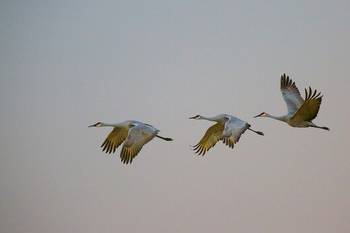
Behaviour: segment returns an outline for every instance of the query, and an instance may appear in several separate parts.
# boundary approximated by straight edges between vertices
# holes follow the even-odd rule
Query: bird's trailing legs
[[[256,131],[250,128],[247,129],[259,135],[264,136],[264,133],[260,131]]]
[[[330,131],[331,130],[327,127],[324,127],[318,126],[312,123],[308,125],[310,126],[309,127],[317,128]]]
[[[157,135],[155,136],[159,138],[160,138],[166,141],[173,141],[173,139],[171,138],[164,137]]]

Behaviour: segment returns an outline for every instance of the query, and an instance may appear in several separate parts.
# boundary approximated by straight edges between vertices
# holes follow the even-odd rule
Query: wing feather
[[[144,145],[148,142],[154,138],[157,132],[150,127],[151,126],[143,125],[139,125],[141,126],[136,126],[130,129],[127,137],[121,151],[120,156],[122,163],[127,164],[132,162],[132,161],[138,154],[141,150]]]
[[[317,93],[317,90],[312,91],[311,87],[310,86],[309,89],[305,89],[305,101],[295,114],[292,116],[291,121],[311,121],[317,116],[322,100],[321,92]]]
[[[193,145],[193,150],[199,155],[203,155],[210,149],[220,140],[222,139],[222,136],[224,128],[224,124],[220,123],[217,123],[208,128],[208,129],[205,134],[199,142],[194,147]]]
[[[282,94],[283,98],[286,103],[289,115],[293,115],[301,106],[304,102],[303,98],[302,98],[298,89],[292,79],[288,78],[290,77],[285,75],[287,74],[283,74],[281,77],[281,83],[280,87]]]
[[[234,144],[238,143],[242,134],[251,126],[249,124],[241,120],[237,119],[231,121],[226,123],[227,124],[226,127],[227,128],[229,133],[230,133],[230,136],[226,137],[225,137],[222,139],[223,143],[230,147],[230,148],[234,148]]]
[[[234,148],[234,144],[236,143],[235,139],[231,136],[229,137],[225,137],[222,139],[223,143],[233,149]]]
[[[104,149],[101,151],[104,151],[109,154],[113,152],[114,153],[116,149],[120,146],[127,137],[128,133],[128,129],[127,129],[123,127],[115,127],[109,134],[101,146]]]

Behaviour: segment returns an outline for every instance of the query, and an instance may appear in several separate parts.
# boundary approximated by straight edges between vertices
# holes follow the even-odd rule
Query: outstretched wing
[[[137,155],[145,144],[155,137],[156,133],[156,132],[146,125],[141,125],[133,127],[129,131],[129,133],[121,151],[120,155],[121,161],[125,164],[131,163],[134,157],[138,156]]]
[[[109,134],[101,146],[106,153],[114,153],[116,150],[123,142],[127,137],[128,133],[128,129],[123,127],[115,127]]]
[[[317,116],[322,100],[321,92],[317,93],[317,90],[312,91],[311,87],[309,87],[309,89],[305,89],[305,101],[295,114],[293,116],[291,119],[293,121],[311,121]]]
[[[249,124],[241,120],[237,119],[233,120],[232,120],[226,123],[227,132],[230,133],[230,136],[222,138],[223,143],[230,147],[230,148],[234,148],[234,144],[235,144],[240,141],[239,140],[241,136],[250,126]]]
[[[286,103],[288,111],[288,115],[292,115],[301,107],[304,102],[303,98],[302,98],[298,89],[293,81],[285,74],[284,73],[281,77],[281,83],[280,87],[282,94],[283,98]]]
[[[224,128],[224,124],[220,123],[217,123],[210,127],[209,127],[205,134],[199,142],[194,147],[193,145],[193,150],[199,155],[203,155],[219,141],[222,137],[223,132]]]

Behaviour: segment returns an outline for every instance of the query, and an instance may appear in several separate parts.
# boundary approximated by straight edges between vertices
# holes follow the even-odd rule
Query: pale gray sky
[[[0,6],[0,103],[1,110],[0,133],[0,232],[16,233],[59,232],[153,232],[171,233],[206,232],[327,233],[331,232],[344,233],[350,232],[350,162],[348,149],[350,109],[348,104],[350,37],[350,1],[84,1],[1,1]],[[128,119],[136,119],[152,124],[161,130],[162,134],[176,139],[172,144],[155,139],[147,144],[130,166],[121,165],[118,152],[115,156],[106,156],[99,147],[110,129],[91,129],[86,126],[97,121],[118,122]],[[289,74],[301,90],[309,85],[322,91],[324,98],[316,123],[331,127],[331,132],[314,129],[296,129],[269,119],[252,119],[263,110],[280,116],[287,111],[279,90],[279,79],[282,72]],[[188,146],[197,142],[210,123],[187,120],[193,114],[214,115],[227,112],[248,121],[257,129],[265,132],[265,138],[248,132],[243,135],[238,145],[232,150],[220,143],[203,158],[195,156]]]

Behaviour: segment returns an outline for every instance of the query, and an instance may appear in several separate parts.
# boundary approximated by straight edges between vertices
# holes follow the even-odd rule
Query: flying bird
[[[132,162],[132,161],[138,154],[144,145],[150,141],[155,137],[162,139],[166,141],[172,141],[173,139],[165,137],[158,135],[159,130],[152,126],[151,125],[136,121],[123,121],[125,122],[115,124],[111,124],[100,122],[87,127],[113,127],[113,130],[109,134],[101,146],[105,152],[109,154],[114,153],[119,146],[124,142],[120,155],[122,163],[127,164]]]
[[[280,87],[284,101],[286,102],[288,113],[283,116],[274,116],[264,112],[254,117],[267,117],[281,121],[285,122],[293,127],[312,127],[327,130],[330,128],[322,126],[318,126],[311,121],[316,118],[322,101],[322,97],[321,93],[316,90],[313,91],[310,86],[307,90],[305,87],[305,99],[302,98],[298,89],[294,82],[285,73],[281,77]]]
[[[206,117],[199,115],[194,116],[189,119],[203,120],[201,119],[217,122],[217,123],[208,128],[205,134],[199,142],[194,146],[193,145],[193,150],[199,155],[203,155],[214,146],[217,142],[221,140],[225,144],[231,148],[233,148],[234,144],[238,142],[241,136],[247,129],[251,131],[260,135],[264,135],[262,132],[251,129],[251,125],[246,122],[235,117],[227,114],[221,114],[214,117]]]

